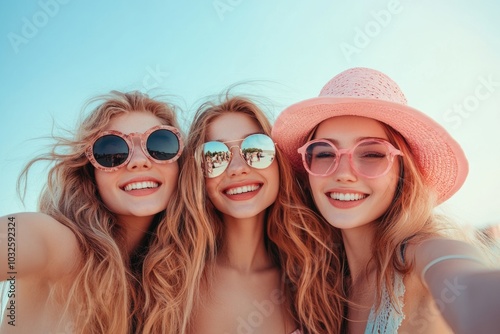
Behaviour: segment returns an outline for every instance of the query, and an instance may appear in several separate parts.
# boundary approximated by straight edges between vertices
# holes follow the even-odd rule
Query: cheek
[[[103,171],[97,170],[95,172],[95,178],[98,191],[101,193],[101,189],[103,189],[103,190],[107,188],[106,186],[107,182],[106,182],[108,178],[106,176]]]
[[[391,199],[391,201],[393,200],[396,193],[396,190],[398,185],[400,181],[400,170],[399,165],[395,163],[394,166],[387,176],[388,178],[387,183],[388,195]]]
[[[309,184],[309,191],[312,198],[317,208],[321,212],[323,208],[322,203],[324,202],[321,200],[326,198],[321,190],[322,188],[322,182],[323,184],[322,178],[315,176],[310,175],[308,176]]]
[[[216,196],[217,192],[217,186],[218,184],[217,179],[220,177],[215,177],[217,178],[205,178],[205,187],[207,196],[209,199],[209,200],[213,202],[213,201]]]
[[[163,186],[162,184],[163,191],[162,195],[165,196],[165,203],[169,202],[172,196],[178,189],[179,171],[179,167],[177,163],[162,165],[160,168],[163,178]]]
[[[309,180],[309,184],[310,190],[312,196],[315,197],[315,194],[320,190],[321,178],[314,176],[310,175],[308,176]]]
[[[177,184],[179,177],[179,168],[178,163],[174,163],[170,164],[166,164],[161,166],[160,168],[163,178],[164,183],[170,188],[177,188]]]
[[[269,171],[269,177],[268,175],[269,182],[269,186],[271,190],[270,193],[274,196],[274,200],[277,198],[279,190],[280,180],[280,176],[279,169],[277,163],[273,163],[267,170]]]
[[[399,181],[398,173],[391,173],[383,180],[378,180],[377,185],[373,185],[374,189],[378,189],[381,197],[380,202],[380,208],[384,208],[384,212],[387,210],[393,201],[396,193],[396,189]]]
[[[113,190],[112,183],[112,173],[110,173],[95,169],[95,178],[98,192],[103,202],[107,205],[109,205],[112,198],[112,188]]]

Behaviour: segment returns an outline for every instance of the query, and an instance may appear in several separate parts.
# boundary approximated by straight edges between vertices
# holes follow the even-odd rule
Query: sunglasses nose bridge
[[[240,146],[238,145],[233,145],[229,147],[228,146],[228,151],[231,152],[232,152],[233,147],[234,148],[238,148],[240,151]]]
[[[138,149],[142,151],[142,146],[141,137],[134,133],[128,135],[128,143],[127,143],[129,147],[129,154],[133,157]]]
[[[248,167],[248,165],[246,159],[243,155],[243,153],[240,146],[238,145],[232,145],[229,149],[230,159],[227,168],[227,170],[233,173],[237,171],[239,171],[247,167]],[[233,150],[236,149],[236,151]]]
[[[228,151],[232,161],[235,155],[238,156],[238,155],[243,158],[243,154],[240,146],[238,145],[233,145],[229,147],[228,146]],[[236,148],[237,149],[236,151],[236,155],[232,150]]]
[[[127,165],[132,168],[139,166],[146,166],[151,164],[148,151],[143,144],[143,139],[141,134],[137,133],[132,133],[134,134],[129,134],[129,155],[130,153],[129,161]]]
[[[332,173],[334,172],[340,175],[349,175],[353,174],[354,171],[355,173],[355,167],[352,160],[352,150],[350,149],[337,149],[337,159],[334,170],[330,172]]]

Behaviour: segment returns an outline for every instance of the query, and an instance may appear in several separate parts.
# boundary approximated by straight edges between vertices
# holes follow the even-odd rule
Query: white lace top
[[[375,313],[375,305],[372,306],[365,331],[365,334],[392,334],[397,333],[402,322],[405,317],[403,312],[405,288],[401,274],[396,273],[394,280],[394,291],[399,303],[395,307],[391,304],[388,292],[384,284],[382,289],[381,304],[377,313]]]

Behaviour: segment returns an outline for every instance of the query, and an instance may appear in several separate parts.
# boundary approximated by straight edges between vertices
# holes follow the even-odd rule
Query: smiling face
[[[308,175],[312,194],[315,202],[320,212],[331,225],[341,229],[347,229],[359,227],[375,221],[386,212],[393,199],[398,182],[399,170],[399,163],[394,163],[388,173],[376,178],[367,178],[359,175],[350,167],[348,156],[342,156],[339,164],[334,173],[328,176],[316,176]],[[383,127],[379,122],[368,118],[352,116],[342,116],[328,119],[320,123],[312,139],[326,139],[332,141],[340,149],[347,149],[352,147],[361,140],[368,138],[388,139]]]
[[[263,132],[257,121],[245,113],[225,113],[213,119],[208,128],[206,141],[232,141],[227,144],[231,147],[232,159],[224,172],[219,176],[212,178],[205,178],[207,195],[217,210],[226,216],[240,219],[251,218],[260,215],[276,200],[279,186],[279,172],[277,162],[273,161],[271,165],[264,169],[257,169],[249,166],[239,152],[240,143],[249,135]]]
[[[117,216],[119,221],[128,217],[140,217],[152,219],[155,214],[165,209],[172,194],[176,190],[179,171],[178,163],[159,164],[150,160],[142,151],[139,137],[133,137],[134,149],[130,161],[124,166],[113,172],[106,172],[95,168],[95,177],[99,193],[106,207]],[[130,112],[114,116],[104,130],[115,130],[127,134],[136,132],[143,133],[154,126],[163,124],[159,118],[148,112]]]

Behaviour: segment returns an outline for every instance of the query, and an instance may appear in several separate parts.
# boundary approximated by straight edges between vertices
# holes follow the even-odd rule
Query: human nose
[[[151,160],[150,160],[141,147],[141,143],[139,142],[134,142],[133,149],[132,147],[130,152],[131,156],[130,160],[127,166],[127,169],[132,170],[144,169],[148,169],[151,168],[152,164]]]
[[[337,167],[334,173],[336,180],[342,182],[350,181],[354,181],[356,180],[356,176],[355,172],[352,167],[349,154],[345,153],[342,153],[339,157],[339,159]]]
[[[226,173],[227,172],[230,176],[238,175],[246,173],[248,173],[249,167],[246,161],[245,162],[246,157],[243,156],[240,151],[239,147],[235,146],[230,148],[230,149],[232,153],[232,157],[227,167]]]

